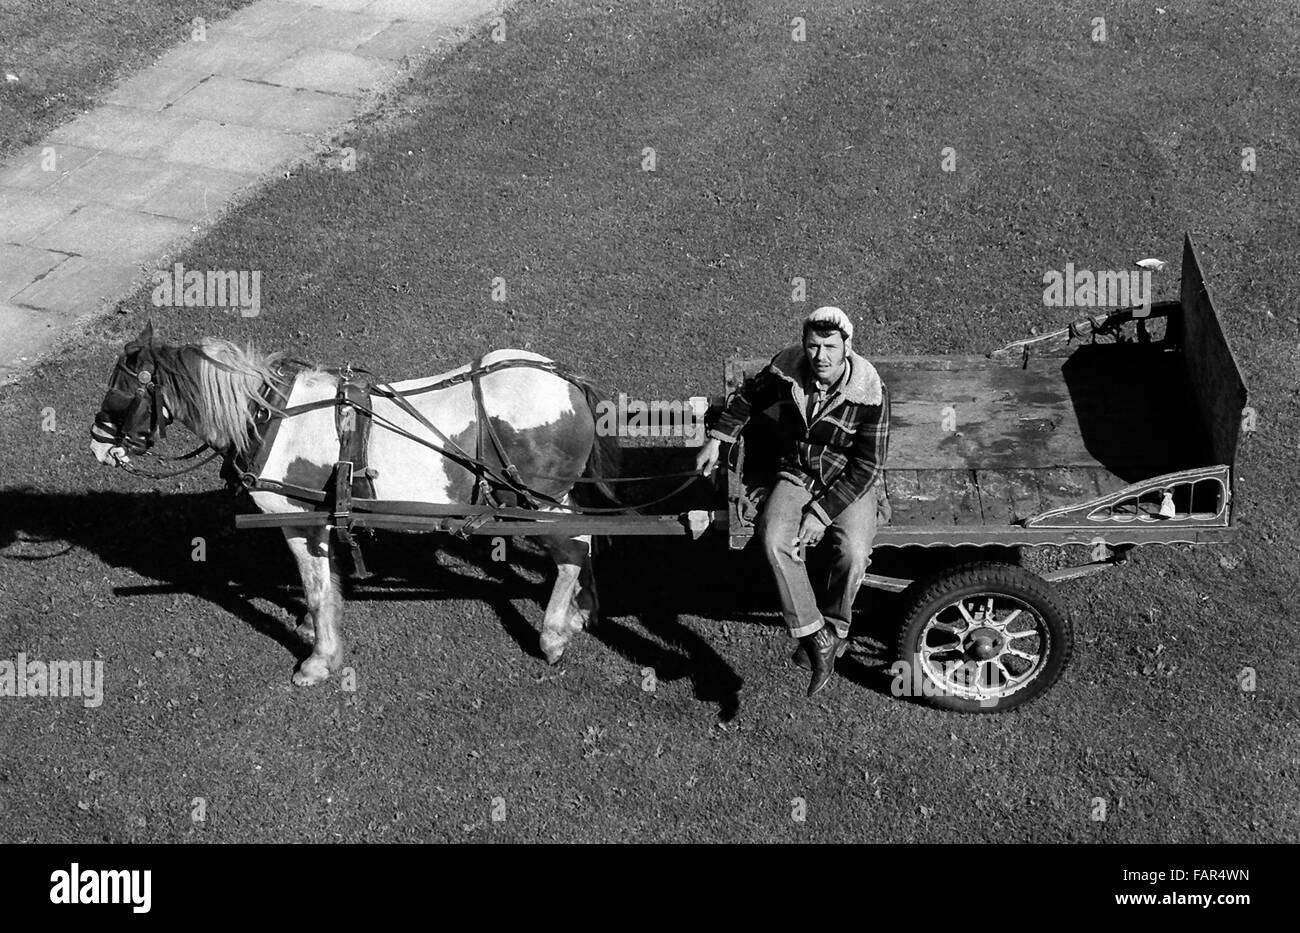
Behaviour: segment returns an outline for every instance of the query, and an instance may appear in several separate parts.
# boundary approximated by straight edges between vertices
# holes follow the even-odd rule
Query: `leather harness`
[[[483,375],[505,368],[524,366],[546,370],[580,386],[580,378],[549,361],[510,359],[484,365],[481,357],[467,371],[426,386],[401,392],[376,382],[368,371],[347,366],[323,371],[338,376],[338,387],[334,397],[286,408],[287,396],[298,372],[309,366],[294,360],[278,368],[284,388],[270,383],[263,387],[264,417],[250,432],[250,445],[243,457],[228,449],[220,473],[232,489],[271,492],[322,507],[330,513],[330,525],[342,552],[351,555],[353,573],[360,578],[368,576],[359,544],[351,529],[352,499],[375,500],[374,480],[379,473],[367,463],[370,430],[376,417],[372,403],[375,394],[388,399],[437,437],[443,446],[438,448],[385,420],[387,429],[422,442],[473,473],[476,479],[471,505],[477,507],[457,532],[463,536],[512,504],[503,501],[502,495],[513,495],[521,506],[534,511],[546,503],[560,504],[554,498],[527,487],[486,411],[481,382]],[[333,407],[340,448],[326,489],[316,490],[266,478],[261,476],[282,422],[289,417],[325,407]],[[407,400],[407,396],[448,388],[468,380],[472,387],[477,423],[476,452],[466,452],[439,430]]]
[[[583,390],[590,404],[593,392],[587,380],[549,360],[510,358],[487,364],[481,356],[472,367],[436,382],[401,392],[372,378],[365,369],[322,369],[293,358],[282,358],[273,365],[275,378],[263,382],[244,452],[238,453],[234,444],[212,454],[222,456],[221,476],[234,491],[268,491],[306,504],[312,512],[325,512],[340,549],[351,556],[355,573],[366,576],[360,549],[351,533],[353,504],[366,514],[398,514],[439,518],[442,530],[464,537],[493,520],[531,519],[542,506],[582,514],[624,514],[669,501],[702,477],[694,470],[643,476],[558,476],[532,472],[531,479],[558,482],[569,488],[576,484],[598,484],[611,501],[618,502],[606,485],[682,477],[683,481],[668,493],[635,505],[618,504],[610,508],[578,507],[526,485],[486,410],[481,382],[484,375],[512,367],[528,367],[548,372]],[[385,429],[425,447],[467,470],[476,480],[470,505],[376,500],[373,480],[379,474],[367,464],[369,433],[375,421]],[[165,391],[154,378],[153,342],[142,348],[150,351],[133,372],[120,357],[111,378],[109,391],[90,431],[97,442],[129,446],[135,452],[148,451],[173,418],[162,410]],[[297,414],[333,407],[340,448],[325,489],[315,489],[261,477],[283,420]],[[471,454],[445,435],[408,401],[409,396],[443,389],[470,381],[477,417],[476,450]],[[301,370],[314,370],[338,377],[338,388],[333,396],[288,408],[288,396]],[[429,432],[438,443],[410,432],[372,407],[374,396],[383,397]],[[169,473],[146,473],[122,463],[131,472],[149,479],[169,478],[201,467],[212,458]],[[195,347],[185,347],[218,368],[238,372]],[[204,445],[174,461],[191,459],[209,445]]]

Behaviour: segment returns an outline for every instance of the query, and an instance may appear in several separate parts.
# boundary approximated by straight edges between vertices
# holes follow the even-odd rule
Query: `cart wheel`
[[[1049,689],[1063,672],[1072,650],[1072,631],[1056,604],[1050,585],[1038,576],[1018,566],[995,562],[976,562],[949,569],[925,584],[913,599],[899,643],[899,660],[893,667],[895,694],[918,697],[938,708],[967,713],[998,713],[1025,703]]]

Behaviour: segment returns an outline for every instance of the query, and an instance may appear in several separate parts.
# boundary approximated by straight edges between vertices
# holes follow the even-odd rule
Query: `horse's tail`
[[[618,476],[621,468],[621,448],[615,435],[600,430],[600,410],[607,401],[593,385],[585,380],[573,380],[582,390],[596,425],[594,442],[582,476],[597,482],[574,484],[574,494],[580,505],[594,506],[602,504],[599,496],[591,496],[593,490],[603,496],[606,503],[616,506],[621,505],[612,486],[602,480]]]

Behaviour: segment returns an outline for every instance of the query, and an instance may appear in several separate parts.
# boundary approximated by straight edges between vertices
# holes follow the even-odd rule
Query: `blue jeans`
[[[791,635],[797,638],[814,633],[826,623],[830,623],[841,638],[847,637],[852,619],[852,607],[867,566],[877,525],[877,495],[875,487],[837,516],[817,547],[831,549],[830,564],[821,600],[816,597],[805,563],[792,553],[805,508],[812,495],[800,484],[787,479],[779,479],[764,501],[756,529],[777,584],[783,616]]]

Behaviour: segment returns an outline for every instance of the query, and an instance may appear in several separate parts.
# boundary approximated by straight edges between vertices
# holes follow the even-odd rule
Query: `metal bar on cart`
[[[562,514],[525,520],[489,519],[479,524],[466,524],[481,516],[470,513],[428,515],[373,513],[358,510],[354,507],[350,515],[350,526],[392,530],[462,533],[478,535],[531,536],[551,535],[556,533],[573,534],[698,537],[706,528],[725,526],[726,512],[702,512],[679,515],[625,516],[577,516]],[[236,515],[236,528],[247,529],[291,526],[300,527],[316,527],[331,524],[331,513],[324,511]]]

